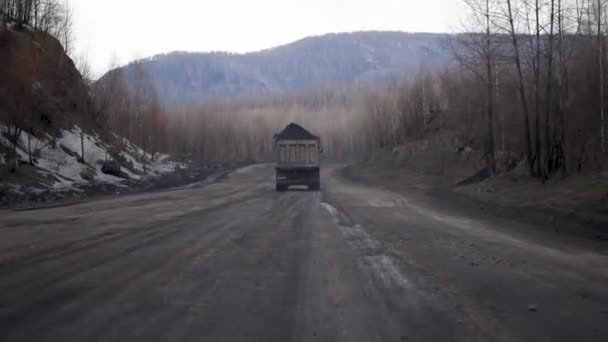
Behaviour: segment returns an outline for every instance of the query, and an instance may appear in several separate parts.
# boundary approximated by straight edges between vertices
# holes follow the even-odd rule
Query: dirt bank
[[[535,229],[525,233],[540,235],[556,233],[566,239],[573,236],[599,242],[603,245],[608,241],[608,212],[598,193],[604,191],[607,182],[597,178],[563,180],[559,182],[543,184],[535,180],[525,179],[514,180],[507,177],[499,177],[466,186],[455,186],[452,181],[440,176],[429,176],[387,163],[373,164],[368,163],[348,166],[341,170],[342,176],[351,181],[362,182],[407,194],[428,202],[437,207],[459,213],[514,220],[530,224]],[[592,194],[586,193],[590,187],[596,191]]]

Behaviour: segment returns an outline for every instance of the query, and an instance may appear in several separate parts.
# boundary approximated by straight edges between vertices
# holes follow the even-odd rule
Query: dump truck
[[[276,170],[276,191],[286,191],[291,186],[298,185],[307,186],[309,190],[316,191],[320,189],[320,152],[321,154],[320,138],[311,133],[296,123],[291,123],[284,128],[279,134],[275,134]]]

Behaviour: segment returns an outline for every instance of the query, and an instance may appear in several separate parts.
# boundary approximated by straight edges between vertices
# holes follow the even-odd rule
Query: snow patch
[[[16,151],[19,159],[23,161],[28,161],[31,153],[39,173],[49,180],[50,184],[41,184],[47,187],[59,190],[70,188],[80,184],[86,184],[92,181],[100,183],[109,183],[119,185],[124,179],[103,173],[101,169],[104,163],[111,159],[110,152],[111,146],[105,143],[96,132],[90,133],[84,132],[79,126],[75,126],[71,129],[61,131],[60,137],[52,137],[46,134],[37,138],[33,136],[29,136],[27,132],[22,132],[19,138]],[[139,180],[144,172],[144,165],[135,156],[140,156],[149,160],[153,159],[151,155],[124,139],[120,140],[124,142],[125,147],[120,155],[133,164],[131,169],[121,166],[121,171],[132,179]],[[185,167],[185,164],[171,162],[168,155],[163,154],[146,163],[145,172],[157,175],[173,172],[178,168]],[[0,164],[6,162],[4,156],[0,155]],[[6,127],[0,125],[0,131],[5,131]],[[0,141],[6,145],[6,141]]]
[[[238,169],[233,173],[235,174],[247,174],[255,172],[257,169],[262,168],[266,166],[266,164],[254,164],[256,165],[252,165],[248,166]]]
[[[334,207],[328,203],[324,202],[321,202],[320,205],[326,209],[334,218],[337,224],[339,219],[338,214],[338,210]]]
[[[378,251],[381,247],[380,243],[372,238],[360,225],[356,225],[352,227],[341,225],[338,227],[342,234],[352,246],[358,249],[368,252],[372,253]]]
[[[379,277],[386,287],[391,288],[391,287],[404,288],[411,288],[412,286],[410,283],[403,275],[395,264],[392,258],[386,255],[379,255],[375,256],[371,256],[365,257],[366,262],[368,263],[375,274]]]
[[[350,246],[364,255],[361,261],[366,268],[370,269],[374,276],[380,279],[387,288],[392,288],[413,289],[412,285],[400,271],[392,258],[384,254],[377,254],[381,249],[381,245],[377,240],[373,239],[370,235],[361,225],[357,224],[350,226],[340,224],[340,214],[338,210],[327,202],[320,202],[321,206],[325,208],[332,216],[341,234]]]

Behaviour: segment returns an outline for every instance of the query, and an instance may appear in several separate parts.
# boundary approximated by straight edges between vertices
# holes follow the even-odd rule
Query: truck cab
[[[300,185],[307,186],[309,190],[317,191],[320,190],[320,155],[321,151],[320,142],[320,138],[297,124],[291,123],[280,133],[275,135],[276,171],[276,191],[285,191],[291,186]]]

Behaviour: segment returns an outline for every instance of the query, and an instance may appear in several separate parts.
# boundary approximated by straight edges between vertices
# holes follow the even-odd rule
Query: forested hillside
[[[27,48],[20,60],[34,63],[18,63],[10,49],[2,49],[2,58],[14,58],[1,66],[11,84],[1,89],[16,94],[4,97],[2,119],[6,126],[4,138],[12,144],[16,132],[32,132],[27,117],[52,117],[53,124],[68,113],[81,126],[125,138],[143,149],[144,160],[163,153],[204,165],[236,161],[271,161],[273,156],[272,135],[292,120],[300,123],[322,137],[326,160],[369,159],[385,153],[432,173],[448,174],[457,168],[460,181],[474,174],[482,178],[515,171],[542,180],[605,169],[606,147],[604,111],[606,104],[606,61],[604,13],[592,2],[573,4],[564,0],[539,1],[511,0],[503,2],[468,1],[467,28],[455,35],[415,34],[392,32],[364,32],[313,37],[268,50],[244,55],[221,53],[173,53],[136,61],[109,72],[94,84],[77,86],[50,82],[39,95],[37,74],[46,68],[27,69],[28,65],[44,66],[35,60],[37,49]],[[15,43],[22,36],[40,45],[35,36],[66,36],[37,25],[44,20],[22,14],[9,6],[4,9],[3,35]],[[80,78],[75,69],[56,79],[58,83]],[[51,111],[38,107],[47,102],[62,105]],[[7,152],[5,159],[16,163],[16,152]],[[78,101],[64,99],[62,93],[74,96]]]
[[[147,81],[161,95],[159,99],[165,104],[200,104],[212,98],[245,95],[263,95],[287,93],[291,91],[312,89],[316,87],[343,86],[374,80],[395,80],[414,74],[420,67],[435,68],[444,65],[450,58],[448,35],[398,32],[359,32],[353,33],[331,34],[303,39],[290,44],[248,54],[175,52],[151,57],[111,71],[100,79],[101,83],[120,72],[128,83],[139,83],[138,68],[147,74]]]
[[[453,37],[451,44],[455,65],[449,69],[433,71],[414,80],[376,92],[369,108],[370,127],[374,127],[373,139],[379,147],[392,148],[415,141],[425,141],[434,145],[435,173],[445,172],[447,160],[457,158],[451,151],[464,151],[468,146],[480,152],[478,169],[485,169],[488,175],[495,175],[518,166],[521,173],[543,179],[604,168],[606,161],[605,117],[606,92],[605,6],[600,2],[573,3],[565,0],[531,1],[521,0],[493,1],[472,0],[466,2],[469,8],[465,31]]]

